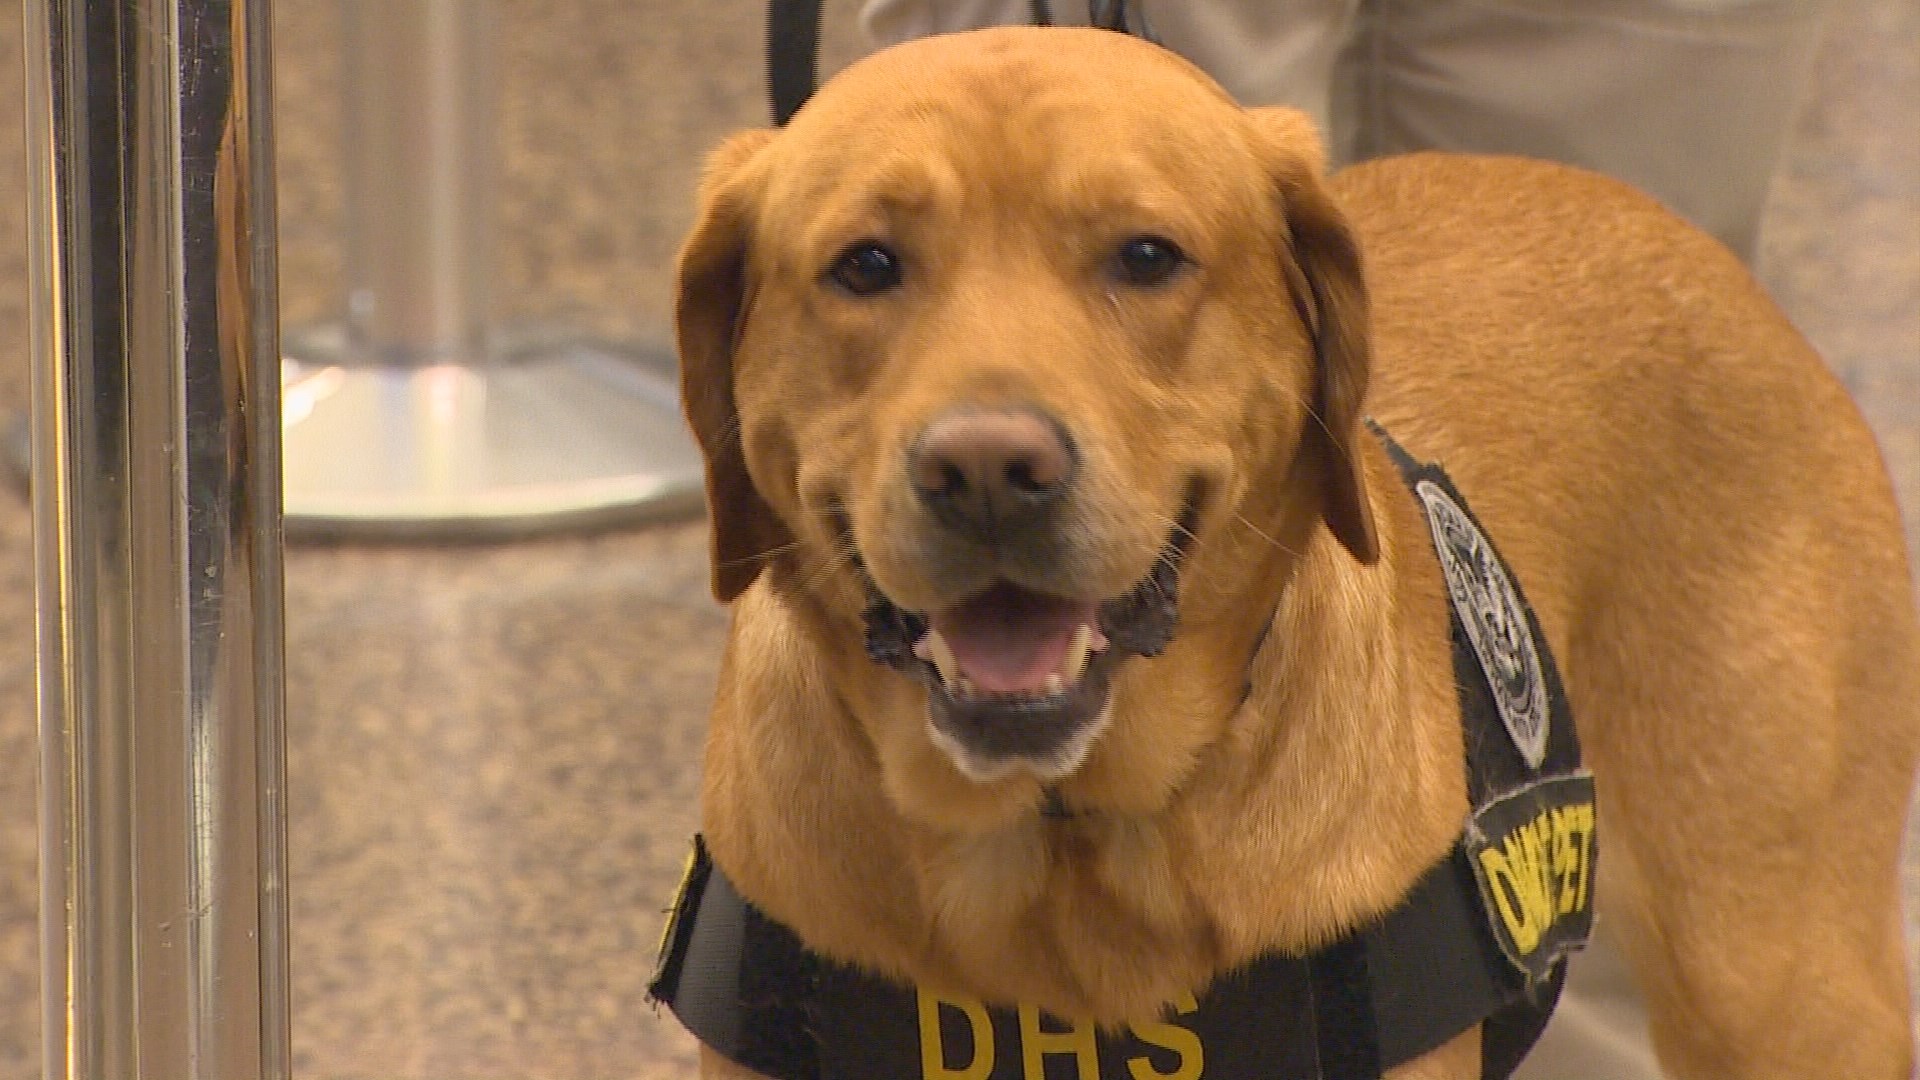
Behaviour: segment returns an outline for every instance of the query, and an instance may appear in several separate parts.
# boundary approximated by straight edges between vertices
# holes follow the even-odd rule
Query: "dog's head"
[[[878,54],[833,79],[785,130],[738,135],[711,158],[696,228],[681,257],[678,312],[686,410],[707,458],[716,594],[732,601],[765,570],[843,610],[866,608],[865,648],[925,689],[924,732],[968,778],[987,783],[1016,772],[1054,781],[1079,767],[1130,681],[1121,676],[1180,639],[1197,603],[1221,607],[1275,594],[1215,537],[1300,536],[1323,525],[1360,562],[1376,558],[1375,530],[1352,451],[1368,372],[1364,294],[1353,239],[1319,183],[1322,153],[1306,119],[1288,110],[1242,110],[1194,68],[1152,45],[1108,31],[1015,28],[926,39]]]

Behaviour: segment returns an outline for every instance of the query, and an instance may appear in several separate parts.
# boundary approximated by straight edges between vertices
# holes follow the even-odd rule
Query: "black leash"
[[[814,93],[818,83],[818,54],[824,0],[769,0],[767,31],[767,51],[770,95],[774,125],[783,127]],[[1095,27],[1131,34],[1159,44],[1159,39],[1145,11],[1144,3],[1125,0],[1088,0],[1089,24]],[[1032,25],[1049,26],[1055,24],[1050,0],[1028,0]]]
[[[775,126],[784,126],[814,92],[817,84],[817,63],[823,0],[769,0],[767,49],[770,93]]]
[[[1159,44],[1159,38],[1147,16],[1144,3],[1129,4],[1126,0],[1089,0],[1089,24],[1095,27],[1128,34]]]

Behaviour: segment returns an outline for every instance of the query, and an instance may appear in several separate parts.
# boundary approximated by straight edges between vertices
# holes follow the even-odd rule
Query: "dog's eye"
[[[897,287],[902,281],[901,259],[890,249],[880,243],[862,241],[842,251],[828,272],[828,276],[843,289],[856,296],[869,296]]]
[[[1116,254],[1118,275],[1129,284],[1142,287],[1152,287],[1163,283],[1189,261],[1183,251],[1171,241],[1161,237],[1148,236],[1131,239],[1122,244]]]

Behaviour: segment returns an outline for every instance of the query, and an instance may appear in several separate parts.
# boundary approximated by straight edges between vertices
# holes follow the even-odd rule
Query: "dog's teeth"
[[[968,682],[961,676],[959,666],[956,659],[944,637],[936,630],[930,630],[920,643],[926,647],[926,654],[923,658],[933,662],[943,681],[950,691],[957,685]]]
[[[1110,647],[1110,642],[1106,635],[1097,628],[1084,627],[1090,631],[1089,649],[1094,652],[1101,652]]]
[[[1095,633],[1087,624],[1081,624],[1076,630],[1063,661],[1059,677],[1063,677],[1063,681],[1070,684],[1078,681],[1087,666],[1092,638]]]
[[[1050,696],[1056,696],[1062,693],[1065,687],[1062,677],[1058,674],[1049,675],[1045,684],[1045,693]]]
[[[912,647],[912,653],[918,659],[931,662],[933,658],[933,653],[929,643],[933,634],[930,632],[915,641]]]
[[[978,690],[976,684],[970,679],[964,676],[955,675],[949,682],[949,687],[956,692],[956,696],[963,698],[969,698],[977,696]]]

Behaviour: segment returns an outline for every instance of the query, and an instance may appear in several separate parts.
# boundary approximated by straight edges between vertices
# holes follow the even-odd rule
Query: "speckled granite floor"
[[[650,1077],[690,1075],[691,1044],[643,1000],[660,914],[693,822],[697,751],[724,616],[708,600],[699,525],[485,548],[297,548],[288,559],[295,1053],[304,1078]],[[759,0],[503,0],[504,174],[502,293],[511,314],[568,314],[607,332],[647,333],[660,325],[669,304],[665,266],[687,218],[697,153],[731,127],[760,122]],[[1897,472],[1912,534],[1920,538],[1920,7],[1911,0],[1842,0],[1768,223],[1761,271],[1778,296],[1859,395]],[[31,576],[25,503],[0,490],[0,1080],[37,1075]],[[337,300],[336,49],[331,0],[279,0],[284,274],[288,321],[321,318]],[[26,377],[19,81],[0,83],[0,409],[22,408]],[[0,19],[0,71],[19,71],[18,4]],[[851,0],[836,0],[830,56],[849,54]]]

